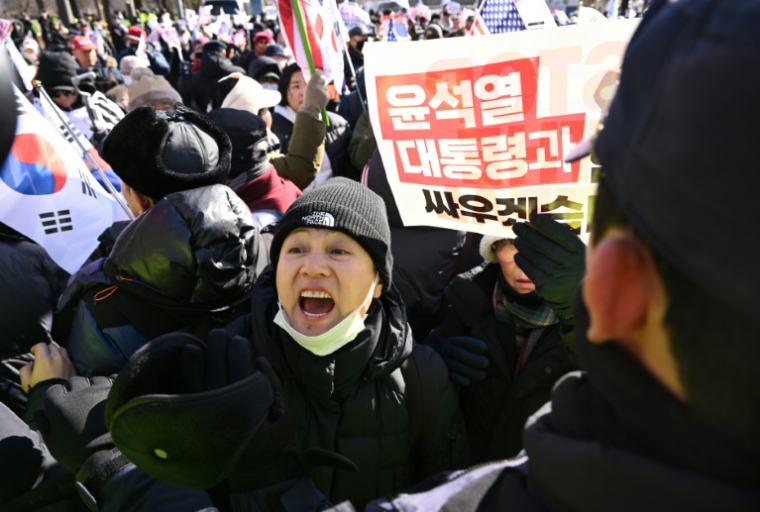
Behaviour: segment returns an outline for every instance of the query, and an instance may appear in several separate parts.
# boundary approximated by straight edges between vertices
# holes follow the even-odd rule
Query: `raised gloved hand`
[[[519,252],[515,255],[515,262],[534,283],[537,295],[546,301],[563,322],[572,318],[572,306],[574,295],[585,273],[585,246],[578,236],[564,225],[557,222],[547,215],[536,215],[531,218],[529,223],[518,223],[513,226],[513,230],[516,235],[515,246]]]
[[[485,370],[489,364],[487,344],[483,341],[471,337],[461,336],[455,336],[444,341],[438,351],[448,367],[450,379],[460,386],[469,386],[472,381],[478,381],[484,379],[486,375]]]
[[[310,114],[319,120],[322,111],[327,105],[329,98],[329,94],[326,86],[327,81],[322,70],[316,70],[308,82],[305,90],[303,103],[299,111]]]
[[[104,412],[107,398],[114,381],[106,377],[87,378],[83,377],[73,377],[63,384],[57,384],[47,389],[44,399],[44,408],[35,412],[35,422],[48,448],[57,461],[76,474],[89,458],[97,452],[111,449],[114,445],[105,423]]]
[[[186,333],[172,333],[158,338],[135,353],[121,370],[107,403],[106,422],[117,447],[143,471],[164,482],[190,488],[210,488],[227,478],[255,431],[268,420],[276,422],[283,409],[281,398],[274,393],[272,382],[276,377],[265,359],[252,360],[248,341],[240,337],[229,337],[225,331],[216,330],[207,335],[206,344]]]

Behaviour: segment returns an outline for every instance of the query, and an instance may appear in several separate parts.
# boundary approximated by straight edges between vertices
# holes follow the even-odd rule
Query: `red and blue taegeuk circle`
[[[11,151],[5,162],[0,169],[0,178],[9,187],[19,193],[27,195],[47,195],[57,193],[64,187],[67,177],[67,170],[63,160],[47,140],[38,135],[29,133],[16,135]]]

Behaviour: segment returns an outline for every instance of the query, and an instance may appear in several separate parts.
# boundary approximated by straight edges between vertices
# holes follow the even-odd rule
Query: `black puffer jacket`
[[[468,463],[468,446],[461,414],[444,362],[430,348],[414,344],[398,294],[391,288],[371,306],[365,329],[353,342],[329,356],[317,357],[300,346],[273,322],[278,307],[273,271],[267,270],[257,282],[252,297],[251,314],[229,326],[228,331],[251,338],[255,352],[269,360],[281,380],[287,409],[291,416],[301,449],[320,448],[336,452],[352,460],[359,468],[358,473],[322,467],[314,470],[312,476],[316,487],[334,503],[349,499],[359,511],[371,499],[399,490],[435,472],[462,467]],[[271,453],[272,445],[262,444],[259,453]],[[269,436],[262,436],[263,443],[268,443]]]
[[[360,170],[355,169],[352,165],[348,153],[348,146],[352,136],[352,131],[347,121],[337,114],[328,111],[327,113],[330,123],[326,130],[325,141],[325,152],[329,159],[334,177],[338,176],[347,177],[358,181],[360,177]],[[280,150],[281,154],[287,154],[290,140],[292,136],[294,123],[287,119],[276,111],[273,115],[272,132],[280,139]]]
[[[548,328],[523,366],[518,377],[514,377],[518,357],[514,324],[497,320],[493,307],[493,291],[501,272],[499,264],[484,264],[457,277],[445,291],[444,306],[444,323],[434,330],[425,342],[438,349],[445,340],[453,336],[468,336],[487,342],[489,363],[485,379],[461,389],[460,402],[466,421],[475,463],[514,457],[523,447],[522,433],[526,420],[549,400],[553,385],[563,375],[578,368],[573,331],[563,333],[559,324]],[[501,279],[502,286],[509,286]]]
[[[212,185],[168,195],[134,221],[122,232],[108,258],[97,261],[81,270],[62,298],[61,309],[76,308],[69,351],[80,371],[101,375],[117,372],[130,356],[148,341],[162,334],[184,329],[201,336],[212,327],[224,325],[247,307],[247,299],[256,277],[268,263],[268,255],[247,207],[231,189],[222,185]]]
[[[65,289],[69,274],[55,263],[43,248],[0,222],[0,312],[0,331],[2,335],[0,342],[0,360],[26,352],[36,343],[50,340],[53,323],[53,314],[59,296]]]
[[[191,79],[192,88],[193,108],[202,113],[206,113],[208,104],[210,100],[210,92],[212,85],[222,78],[236,72],[245,75],[245,70],[232,64],[232,62],[221,53],[217,52],[207,52],[202,54],[200,70],[193,75]]]

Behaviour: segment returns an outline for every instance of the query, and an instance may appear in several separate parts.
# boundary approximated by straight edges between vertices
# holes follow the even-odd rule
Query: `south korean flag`
[[[40,244],[61,267],[71,273],[79,269],[98,244],[98,236],[115,221],[119,204],[95,181],[79,155],[24,97],[16,88],[17,133],[10,153],[0,169],[0,221]]]

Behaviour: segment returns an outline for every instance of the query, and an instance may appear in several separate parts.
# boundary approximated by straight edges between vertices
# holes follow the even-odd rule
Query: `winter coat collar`
[[[530,459],[531,477],[556,500],[572,510],[600,510],[619,509],[618,504],[626,504],[627,510],[741,510],[760,510],[760,495],[756,491],[760,477],[756,454],[749,454],[705,425],[691,410],[668,392],[614,343],[594,345],[584,338],[589,316],[580,301],[576,299],[577,343],[586,373],[568,374],[555,388],[551,402],[529,422],[525,432],[525,447]]]
[[[247,204],[251,211],[266,210],[273,210],[284,214],[287,209],[302,193],[293,183],[279,176],[271,163],[267,170],[261,175],[249,181],[235,190],[236,194]]]
[[[274,109],[275,114],[279,114],[281,116],[292,124],[295,124],[297,114],[290,106],[276,105]]]
[[[258,351],[269,359],[279,374],[287,374],[301,382],[304,394],[321,404],[329,404],[336,397],[344,395],[361,382],[373,380],[390,374],[399,367],[411,354],[413,346],[412,333],[407,323],[405,309],[395,288],[388,289],[381,298],[374,301],[370,311],[374,310],[365,321],[366,327],[355,340],[333,354],[323,357],[316,356],[300,346],[272,321],[278,309],[274,273],[270,266],[257,281],[252,294],[252,311],[253,341]]]

